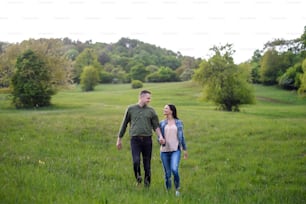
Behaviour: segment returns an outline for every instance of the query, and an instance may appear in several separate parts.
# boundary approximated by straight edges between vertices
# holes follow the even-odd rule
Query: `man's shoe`
[[[175,195],[178,196],[180,195],[180,192],[177,190],[176,189]]]
[[[144,186],[148,188],[149,186],[150,188],[150,182],[146,180],[144,182]]]
[[[137,184],[141,184],[142,180],[142,178],[143,177],[139,176],[137,178]]]

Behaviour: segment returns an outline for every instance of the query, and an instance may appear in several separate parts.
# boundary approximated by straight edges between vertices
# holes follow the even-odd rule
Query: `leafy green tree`
[[[194,73],[194,69],[186,69],[179,77],[181,81],[186,81],[191,80]]]
[[[106,64],[106,63],[110,62],[110,58],[106,52],[102,52],[102,54],[101,52],[98,58],[99,63],[102,65]]]
[[[158,71],[148,75],[146,79],[149,82],[170,82],[179,81],[179,79],[175,71],[168,67],[160,67]]]
[[[5,50],[5,52],[1,53],[0,58],[0,87],[9,87],[11,79],[14,73],[16,61],[17,57],[21,54],[20,47],[16,46],[8,46]]]
[[[65,54],[65,56],[66,58],[71,60],[74,61],[79,54],[78,50],[77,50],[73,48],[74,49],[69,49]]]
[[[133,80],[139,80],[143,82],[144,82],[146,77],[149,72],[147,70],[142,64],[137,64],[139,65],[136,65],[132,67],[130,73],[132,81]]]
[[[259,50],[255,50],[252,57],[250,62],[251,66],[251,77],[252,83],[258,83],[262,82],[260,80],[260,69],[262,56],[261,55],[261,51]]]
[[[104,71],[100,72],[100,83],[109,83],[113,82],[114,76],[112,73]]]
[[[148,72],[149,73],[153,73],[157,71],[158,71],[159,67],[155,65],[150,65],[146,67],[146,69]]]
[[[248,82],[248,77],[244,74],[242,74],[238,66],[234,64],[232,56],[234,52],[231,45],[227,43],[227,45],[219,47],[214,47],[211,49],[215,54],[207,61],[204,60],[196,71],[194,75],[193,79],[202,85],[203,85],[205,95],[208,100],[212,100],[221,110],[232,111],[239,111],[239,106],[242,104],[249,104],[254,103],[254,95],[253,90],[251,86]]]
[[[51,95],[56,94],[52,86],[51,81],[50,73],[45,64],[32,50],[27,50],[21,55],[17,58],[16,67],[16,71],[12,78],[12,86],[13,104],[18,108],[27,108],[47,106],[50,105]]]
[[[93,91],[95,86],[98,84],[99,80],[99,73],[98,69],[93,66],[85,66],[82,73],[81,74],[80,78],[81,80],[80,82],[82,90],[85,91]]]
[[[81,82],[80,81],[80,76],[83,71],[83,68],[91,65],[99,69],[102,69],[101,65],[98,61],[98,59],[97,54],[96,54],[94,49],[90,48],[86,48],[78,55],[75,61],[74,70],[74,75],[73,80],[77,83]]]
[[[302,65],[303,73],[300,78],[300,83],[301,83],[299,88],[298,91],[299,95],[303,95],[302,96],[306,95],[306,57],[303,61]]]
[[[298,63],[293,66],[288,68],[284,74],[278,79],[279,86],[283,88],[283,89],[294,90],[292,89],[297,90],[300,86],[300,78],[303,73],[302,68],[302,67],[301,63]]]
[[[71,81],[71,62],[67,60],[66,56],[63,56],[65,52],[62,52],[63,46],[63,42],[59,39],[37,39],[39,40],[30,39],[17,44],[10,44],[7,48],[6,46],[5,52],[0,55],[0,85],[3,81],[6,87],[8,85],[8,81],[10,81],[12,76],[15,71],[15,65],[17,57],[19,56],[29,49],[31,49],[40,59],[44,61],[45,65],[44,65],[49,71],[52,83],[58,87],[65,85]]]
[[[261,64],[261,70],[260,74],[262,83],[268,85],[272,85],[277,83],[278,72],[279,63],[279,59],[278,52],[275,50],[269,50],[264,53]]]

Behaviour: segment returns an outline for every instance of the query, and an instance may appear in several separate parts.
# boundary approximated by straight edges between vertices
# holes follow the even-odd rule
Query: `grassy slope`
[[[97,87],[96,91],[89,93],[83,93],[78,89],[63,91],[53,97],[53,107],[39,110],[16,110],[10,106],[6,95],[0,95],[0,203],[177,203],[305,203],[306,183],[305,173],[306,155],[306,101],[297,97],[294,92],[287,92],[271,87],[255,86],[257,101],[255,105],[242,106],[240,114],[216,111],[214,105],[200,100],[200,88],[190,83],[165,83],[163,84],[145,84],[145,88],[153,91],[152,104],[162,119],[162,108],[167,103],[173,103],[177,105],[179,117],[184,121],[186,140],[189,150],[189,159],[181,161],[182,196],[176,199],[173,192],[166,193],[163,186],[163,174],[159,157],[158,146],[155,141],[152,162],[152,187],[148,190],[134,185],[128,136],[124,137],[124,149],[118,152],[115,147],[116,135],[126,106],[137,101],[138,90],[131,89],[129,85],[104,85]]]

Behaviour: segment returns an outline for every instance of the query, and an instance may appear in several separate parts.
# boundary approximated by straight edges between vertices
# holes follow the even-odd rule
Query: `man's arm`
[[[162,134],[161,135],[161,131],[159,127],[157,129],[156,127],[155,133],[157,134],[158,138],[160,144],[165,144],[165,140]]]
[[[129,122],[129,118],[128,109],[127,109],[124,115],[119,131],[116,144],[118,150],[122,149],[122,139],[121,139],[124,135],[126,131],[127,126]]]

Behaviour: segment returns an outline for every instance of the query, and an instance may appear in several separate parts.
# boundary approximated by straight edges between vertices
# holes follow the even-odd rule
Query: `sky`
[[[5,42],[15,43],[30,39],[49,38],[63,38],[67,37],[74,40],[110,43],[114,43],[123,37],[142,41],[189,56],[208,59],[210,55],[209,49],[215,46],[225,45],[226,43],[233,44],[235,63],[240,63],[250,59],[256,49],[261,50],[266,42],[280,38],[288,40],[300,37],[304,31],[306,24],[306,0],[300,0],[169,0],[39,0],[0,0],[1,11],[0,16],[0,41]]]

